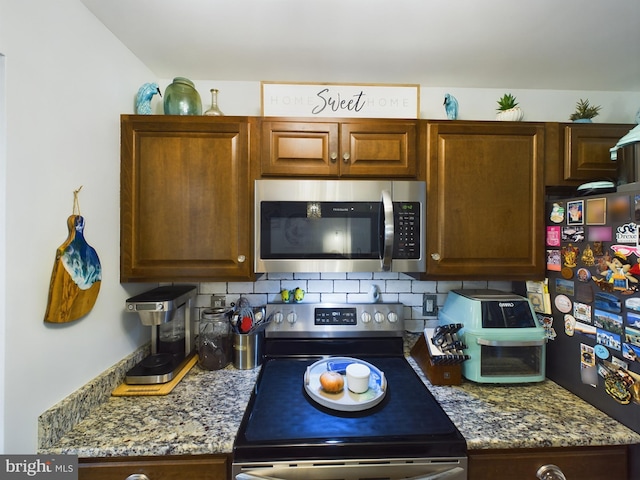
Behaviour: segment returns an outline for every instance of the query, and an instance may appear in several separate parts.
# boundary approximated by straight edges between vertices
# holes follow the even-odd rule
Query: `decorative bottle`
[[[200,96],[192,81],[183,77],[176,77],[170,85],[166,88],[164,98],[164,111],[165,115],[202,115],[202,104]]]
[[[211,89],[211,107],[203,113],[204,115],[211,116],[223,116],[224,114],[218,107],[218,89]]]

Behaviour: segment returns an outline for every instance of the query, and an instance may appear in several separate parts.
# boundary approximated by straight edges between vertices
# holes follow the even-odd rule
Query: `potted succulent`
[[[570,115],[570,120],[577,123],[591,123],[593,118],[598,115],[601,108],[601,106],[594,106],[590,105],[589,100],[584,100],[580,99],[576,104],[576,109],[574,113]]]
[[[510,93],[506,93],[497,101],[498,105],[497,111],[498,111],[496,118],[502,121],[519,121],[523,119],[524,114],[518,105],[518,103],[515,96],[511,95]]]

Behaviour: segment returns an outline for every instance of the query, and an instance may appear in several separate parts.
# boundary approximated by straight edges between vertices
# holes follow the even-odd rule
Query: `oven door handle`
[[[240,473],[235,476],[235,480],[281,480],[274,477],[259,476],[257,475],[246,473]]]
[[[381,265],[382,271],[390,271],[392,259],[394,243],[394,221],[393,202],[389,191],[383,190],[381,199],[384,217],[383,232],[383,239]]]
[[[409,478],[406,480],[442,480],[460,478],[462,478],[459,476],[464,474],[464,468],[460,467],[456,467],[435,473],[428,473]],[[275,477],[257,475],[248,473],[240,473],[235,476],[235,480],[282,480]]]
[[[456,467],[451,469],[433,474],[421,475],[407,479],[408,480],[444,480],[448,478],[452,478],[456,477],[462,473],[464,469],[460,467]]]

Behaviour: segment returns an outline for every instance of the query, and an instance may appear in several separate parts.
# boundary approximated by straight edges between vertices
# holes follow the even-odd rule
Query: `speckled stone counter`
[[[40,448],[40,453],[71,454],[87,457],[165,455],[229,453],[259,370],[237,370],[230,366],[221,371],[206,372],[195,366],[168,397],[112,397],[97,407],[83,420],[51,445]],[[408,358],[411,364],[464,436],[469,450],[486,449],[640,444],[640,435],[614,420],[551,381],[518,386],[487,386],[464,381],[460,386],[432,386],[412,358]],[[418,336],[409,336],[408,342],[411,346]]]

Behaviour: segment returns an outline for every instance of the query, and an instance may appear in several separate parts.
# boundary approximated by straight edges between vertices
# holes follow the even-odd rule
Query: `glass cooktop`
[[[319,358],[271,358],[263,366],[257,384],[242,422],[234,448],[234,455],[253,459],[278,457],[315,456],[328,449],[343,458],[359,456],[363,457],[374,456],[378,450],[389,456],[396,450],[396,455],[443,456],[466,454],[466,444],[454,425],[403,356],[383,357],[358,356],[384,372],[388,385],[385,396],[381,403],[368,410],[353,412],[338,411],[318,404],[305,392],[303,378],[307,367]]]

